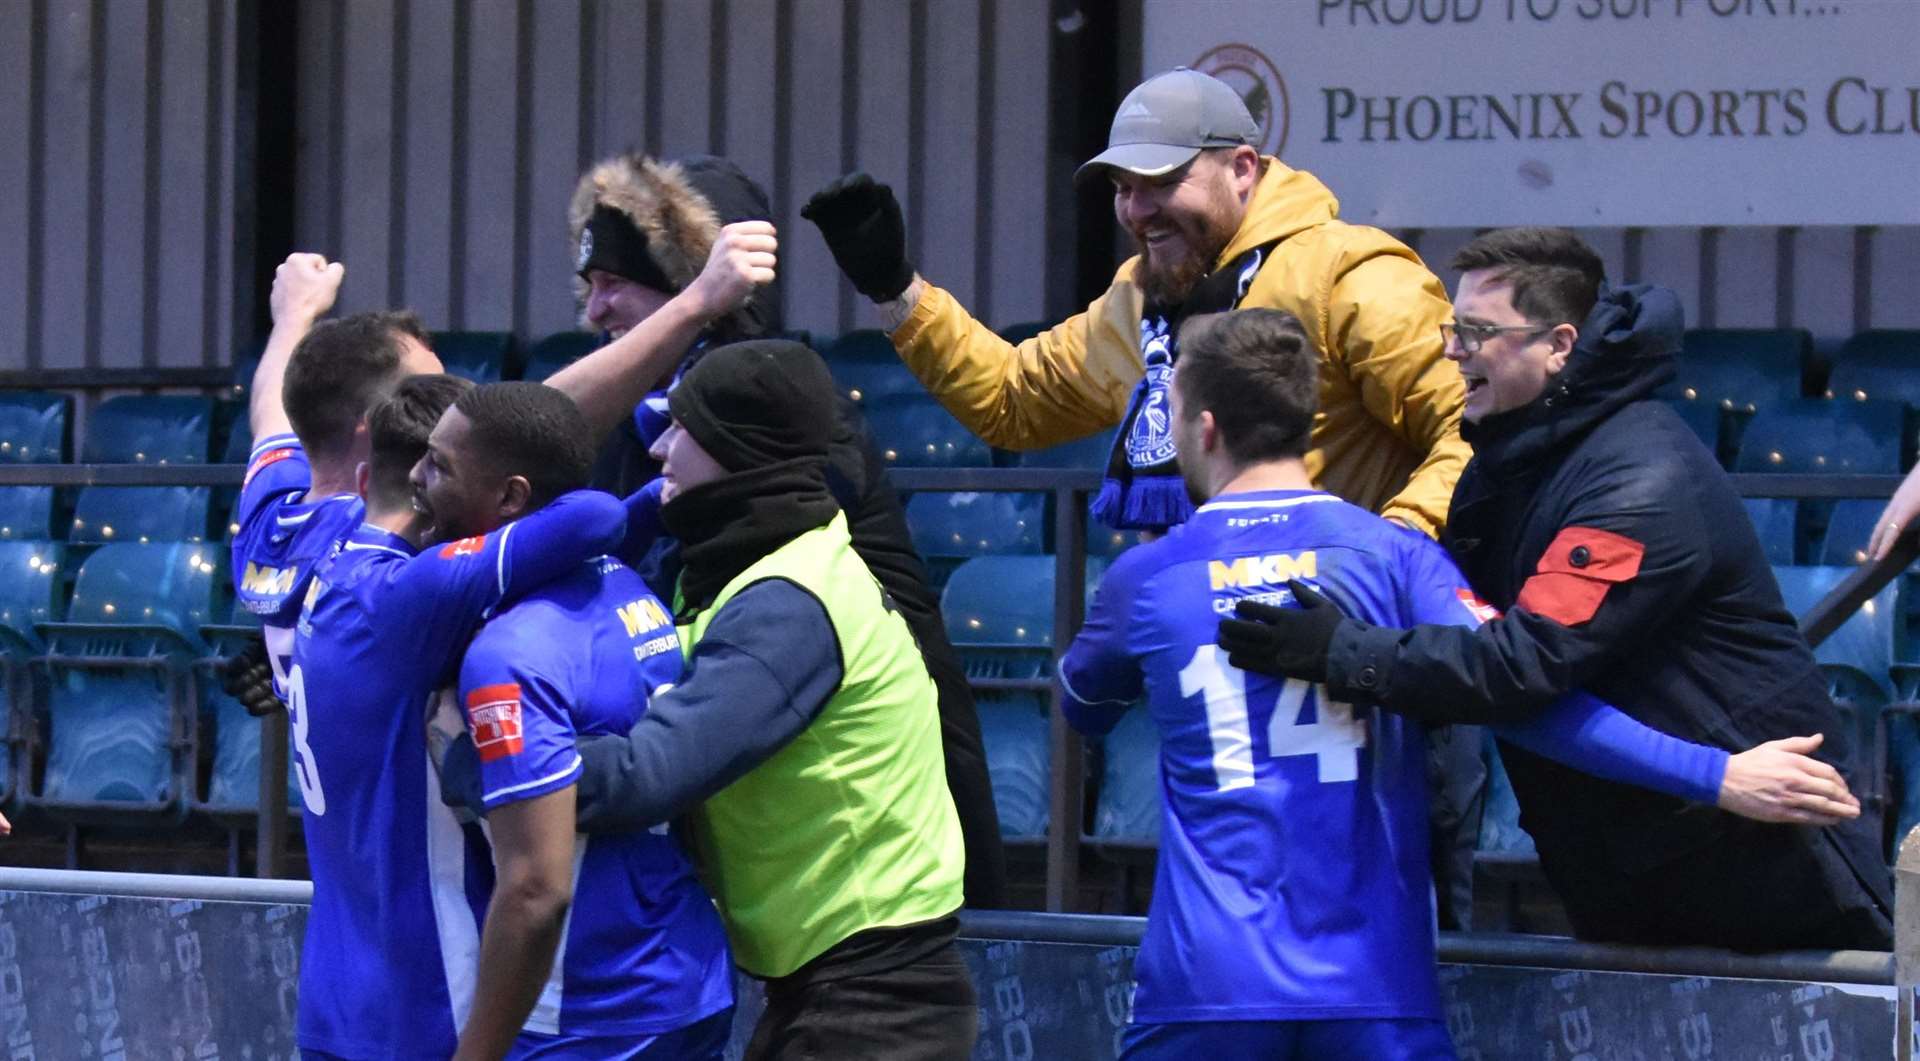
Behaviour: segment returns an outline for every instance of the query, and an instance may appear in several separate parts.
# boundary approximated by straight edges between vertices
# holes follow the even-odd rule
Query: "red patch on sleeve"
[[[466,708],[469,724],[480,760],[484,763],[519,754],[523,748],[520,687],[516,682],[475,687],[466,695]]]
[[[1469,589],[1462,587],[1455,590],[1456,596],[1466,610],[1482,623],[1493,621],[1501,617],[1501,612],[1489,603],[1480,598]]]
[[[290,447],[284,447],[265,452],[256,458],[249,467],[243,480],[243,489],[261,471],[270,465],[289,458],[294,455],[294,449]]]
[[[1593,618],[1611,585],[1631,581],[1638,573],[1646,549],[1641,543],[1618,534],[1593,528],[1573,526],[1562,529],[1542,555],[1533,574],[1523,586],[1514,606],[1567,626],[1579,625]]]
[[[441,559],[452,559],[460,556],[473,555],[477,554],[483,550],[486,540],[485,534],[461,539],[443,545],[438,554]]]

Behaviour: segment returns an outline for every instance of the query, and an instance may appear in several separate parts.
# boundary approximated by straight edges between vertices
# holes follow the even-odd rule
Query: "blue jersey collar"
[[[346,549],[376,549],[395,552],[409,558],[419,553],[405,538],[370,523],[363,522],[352,531],[347,540]]]

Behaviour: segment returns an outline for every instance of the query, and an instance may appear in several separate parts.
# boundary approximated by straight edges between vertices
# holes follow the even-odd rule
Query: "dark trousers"
[[[1440,929],[1469,931],[1472,927],[1474,862],[1489,775],[1483,755],[1486,739],[1482,726],[1452,725],[1430,729],[1428,751],[1430,857],[1435,886],[1436,912]]]
[[[899,967],[830,980],[811,979],[793,985],[776,979],[766,983],[767,1004],[743,1056],[744,1061],[963,1061],[971,1056],[978,1029],[978,1003],[970,974],[954,943],[949,942],[926,956]]]

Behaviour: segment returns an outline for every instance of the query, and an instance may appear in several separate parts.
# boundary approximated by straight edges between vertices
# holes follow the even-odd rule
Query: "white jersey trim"
[[[437,784],[431,783],[435,769],[430,752],[422,751],[429,783],[424,786],[429,882],[445,982],[455,1031],[464,1028],[470,1013],[477,978],[480,932],[465,893],[465,836],[451,809],[440,800]]]
[[[1304,496],[1283,499],[1232,501],[1211,501],[1196,509],[1196,513],[1206,512],[1214,510],[1231,510],[1265,508],[1284,508],[1306,503],[1327,502],[1335,502],[1341,499],[1331,494],[1323,493],[1316,493]]]
[[[576,751],[569,763],[563,768],[543,777],[526,781],[484,793],[483,800],[489,802],[495,799],[551,783],[561,779],[582,767],[582,761]]]

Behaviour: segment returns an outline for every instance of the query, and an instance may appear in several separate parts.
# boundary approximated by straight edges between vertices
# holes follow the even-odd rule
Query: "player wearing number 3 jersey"
[[[1436,543],[1310,487],[1300,459],[1314,412],[1313,355],[1296,320],[1275,310],[1250,310],[1189,323],[1171,394],[1180,467],[1200,507],[1190,522],[1122,556],[1105,575],[1085,626],[1059,666],[1068,720],[1085,733],[1106,732],[1141,693],[1161,736],[1162,827],[1157,879],[1136,969],[1137,990],[1123,1055],[1135,1058],[1447,1058],[1454,1054],[1440,1017],[1428,848],[1425,730],[1399,715],[1329,700],[1321,687],[1232,669],[1215,641],[1218,618],[1244,598],[1291,604],[1294,586],[1315,585],[1349,614],[1383,626],[1478,622],[1480,607]],[[1592,698],[1575,696],[1503,737],[1592,773],[1706,802],[1717,798],[1727,753],[1665,737]]]
[[[432,530],[413,508],[407,474],[441,413],[469,383],[450,376],[415,376],[369,414],[373,468],[366,486],[367,521],[316,566],[296,630],[287,699],[314,892],[302,954],[297,1039],[303,1058],[446,1058],[452,1053],[472,995],[482,898],[490,869],[487,849],[466,835],[431,783],[426,727],[429,697],[452,678],[466,643],[491,611],[618,545],[624,533],[625,509],[611,496],[582,490],[489,534],[415,552]]]

